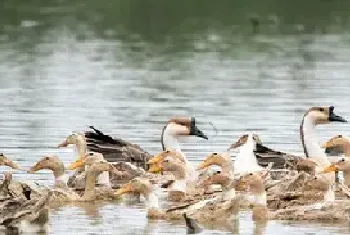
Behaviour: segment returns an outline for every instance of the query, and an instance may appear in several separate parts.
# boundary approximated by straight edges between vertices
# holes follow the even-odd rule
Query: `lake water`
[[[350,31],[350,1],[300,1],[270,0],[262,2],[256,1],[223,1],[195,0],[163,1],[159,0],[73,1],[60,0],[52,1],[35,0],[26,2],[17,0],[5,0],[0,12],[0,98],[2,102],[0,120],[0,150],[27,168],[45,154],[58,154],[65,164],[76,159],[71,149],[56,149],[57,144],[73,131],[87,130],[90,124],[107,133],[138,144],[151,153],[158,153],[161,149],[160,138],[161,129],[169,118],[175,115],[195,116],[201,129],[210,137],[209,141],[192,138],[183,143],[183,148],[190,160],[196,164],[211,152],[224,150],[241,135],[251,131],[259,134],[263,142],[270,147],[289,152],[302,152],[298,129],[304,112],[311,106],[335,106],[335,112],[350,119]],[[185,234],[184,223],[170,224],[166,222],[149,223],[146,219],[143,205],[109,204],[103,204],[80,207],[65,207],[51,212],[49,234],[57,235],[70,234]],[[239,226],[235,225],[231,232],[242,234],[350,234],[349,226],[322,224],[269,221],[266,226],[254,225],[248,212],[243,212]],[[350,135],[350,127],[346,124],[331,124],[318,128],[319,139],[324,141],[336,134]],[[31,175],[16,172],[15,178],[47,184],[52,183],[53,176],[44,171],[37,174]],[[222,234],[231,233],[230,231],[206,230],[202,234]],[[216,134],[210,122],[219,130]]]

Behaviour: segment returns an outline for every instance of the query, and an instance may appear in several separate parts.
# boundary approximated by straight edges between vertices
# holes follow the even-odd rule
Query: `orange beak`
[[[157,155],[151,158],[147,163],[149,165],[157,164],[162,161],[162,156],[161,154],[157,154]]]
[[[130,193],[133,192],[132,188],[130,183],[126,184],[119,189],[117,191],[115,194],[116,195],[121,195],[126,193]]]
[[[324,148],[330,148],[334,147],[334,145],[332,141],[331,140],[325,143],[320,147]]]
[[[329,166],[324,169],[321,173],[328,173],[338,171],[338,167],[333,164]]]
[[[81,158],[80,158],[67,167],[67,170],[74,170],[78,168],[83,167],[85,164],[85,159]]]
[[[157,174],[162,172],[163,170],[162,166],[158,163],[159,164],[154,164],[150,166],[149,170],[146,172]]]

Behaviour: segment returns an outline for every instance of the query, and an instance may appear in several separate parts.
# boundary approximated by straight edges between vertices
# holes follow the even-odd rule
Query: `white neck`
[[[84,157],[87,151],[87,147],[85,139],[83,137],[79,137],[77,140],[76,145],[76,149],[75,147],[76,153],[80,159],[81,158]]]
[[[97,183],[100,185],[102,185],[110,188],[111,186],[109,178],[109,172],[107,171],[105,171],[101,173],[97,178]]]
[[[254,196],[254,203],[260,205],[267,205],[267,196],[265,191],[260,193],[255,193]]]
[[[154,192],[152,192],[145,197],[147,202],[147,209],[158,209],[159,207],[158,198]]]
[[[229,200],[234,199],[236,195],[235,190],[235,188],[232,188],[227,191],[224,191],[222,195],[222,199],[225,200]]]
[[[165,127],[164,132],[163,130],[162,141],[165,149],[168,150],[176,151],[181,153],[181,149],[179,141],[175,134],[174,134],[172,129],[170,128]]]
[[[315,127],[311,118],[305,115],[302,126],[303,130],[304,146],[307,152],[309,157],[316,161],[317,165],[323,168],[325,166],[326,166],[330,165],[330,163],[326,156],[325,152],[322,149],[319,144],[318,139],[314,131]]]
[[[333,189],[333,185],[330,185],[328,190],[324,195],[324,201],[329,202],[334,202],[335,200],[335,193]]]
[[[257,159],[253,152],[254,150],[254,143],[251,136],[249,136],[248,140],[244,145],[239,148],[239,152],[236,157],[234,163],[234,174],[240,174],[251,173],[257,171],[261,171],[262,167],[258,165]]]
[[[176,179],[171,188],[172,191],[178,191],[186,193],[186,189],[187,185],[186,179]]]

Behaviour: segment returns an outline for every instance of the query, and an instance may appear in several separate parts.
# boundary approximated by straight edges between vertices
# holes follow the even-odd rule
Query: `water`
[[[151,153],[161,151],[160,132],[167,119],[175,115],[196,116],[200,127],[211,139],[207,141],[192,138],[184,143],[183,148],[190,160],[196,164],[210,152],[224,150],[241,135],[249,131],[257,132],[265,144],[276,149],[292,152],[302,152],[299,136],[299,124],[305,111],[309,106],[324,105],[335,105],[337,114],[350,118],[348,103],[350,99],[349,15],[350,3],[346,1],[291,1],[272,0],[261,3],[257,1],[168,1],[153,0],[135,1],[68,1],[64,0],[52,1],[33,0],[29,2],[5,0],[0,12],[0,98],[2,102],[0,120],[0,150],[27,168],[44,154],[58,154],[65,164],[75,159],[72,149],[56,149],[57,144],[74,130],[85,130],[91,124],[111,135],[120,137],[138,144]],[[184,225],[165,222],[151,223],[146,220],[143,205],[104,204],[66,207],[51,211],[49,234],[185,234]],[[264,231],[253,225],[248,212],[242,214],[240,224],[231,231],[242,234],[340,234],[350,234],[349,227],[323,224],[269,221]],[[349,135],[349,126],[345,124],[332,124],[318,128],[319,140],[324,141],[336,134]],[[53,176],[44,171],[33,175],[15,173],[17,179],[35,181],[44,184],[52,184]],[[222,234],[231,232],[214,230],[205,230],[203,234]],[[217,135],[209,123],[213,123],[218,130]]]

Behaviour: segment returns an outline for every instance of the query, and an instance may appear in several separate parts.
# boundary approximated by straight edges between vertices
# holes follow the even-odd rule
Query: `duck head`
[[[186,169],[184,163],[182,162],[178,159],[172,156],[167,156],[160,162],[159,162],[156,164],[151,165],[148,171],[149,173],[153,173],[157,174],[158,173],[169,172],[173,175],[178,179],[182,179],[186,177]]]
[[[71,144],[73,145],[77,145],[86,138],[85,137],[83,134],[77,133],[73,133],[71,134],[62,142],[58,145],[59,148],[64,147],[66,147]]]
[[[74,170],[78,168],[84,167],[84,166],[88,167],[94,163],[94,162],[104,160],[104,158],[102,154],[97,152],[89,151],[91,152],[87,152],[84,157],[78,159],[67,167],[68,170]]]
[[[348,122],[344,118],[340,116],[335,114],[333,105],[329,107],[311,107],[306,113],[304,118],[306,117],[313,122],[314,125],[327,124],[331,122]]]
[[[339,150],[343,152],[344,152],[345,148],[350,148],[350,140],[347,138],[341,135],[337,135],[328,140],[327,142],[322,145],[322,148],[325,148],[325,152],[327,153],[331,153],[333,151],[338,149]]]
[[[182,162],[185,163],[185,160],[182,154],[176,151],[168,150],[166,150],[159,153],[150,159],[147,163],[149,165],[157,164],[161,162],[167,157],[172,157],[176,158]]]
[[[51,170],[53,171],[60,170],[64,171],[64,167],[63,164],[57,156],[44,156],[33,166],[29,169],[28,173],[34,173],[37,171],[45,169]]]
[[[221,171],[216,171],[216,172],[206,178],[201,184],[201,185],[205,187],[216,184],[221,185],[221,186],[226,188],[230,186],[233,181],[232,180],[230,176],[226,174],[221,173]]]
[[[236,190],[245,191],[249,191],[253,193],[260,193],[265,191],[264,180],[260,173],[250,173],[242,176],[237,180],[236,185]]]
[[[205,139],[209,138],[197,127],[195,117],[174,117],[168,121],[168,123],[165,128],[165,130],[171,133],[176,136],[194,136]]]
[[[231,146],[226,150],[229,151],[230,151],[230,150],[238,148],[242,146],[247,143],[247,142],[249,138],[249,134],[245,134],[239,138],[235,143],[231,144]],[[251,134],[252,136],[252,138],[255,144],[262,144],[262,142],[260,138],[257,134]]]
[[[205,169],[213,165],[221,166],[227,163],[227,162],[231,162],[231,158],[230,156],[225,154],[219,153],[214,152],[214,153],[209,154],[204,161],[201,162],[197,169],[200,170]]]
[[[146,179],[136,178],[134,179],[133,179],[128,183],[124,185],[119,189],[117,190],[116,195],[120,195],[128,193],[139,193],[145,195],[146,195],[152,192],[153,191],[153,187],[151,183]]]
[[[12,169],[19,170],[20,168],[16,163],[12,161],[6,156],[2,153],[0,153],[0,167],[1,165],[11,167]]]
[[[350,160],[348,160],[344,158],[342,158],[342,159],[334,163],[333,163],[329,166],[324,169],[322,173],[326,173],[338,171],[349,171],[350,169]]]

